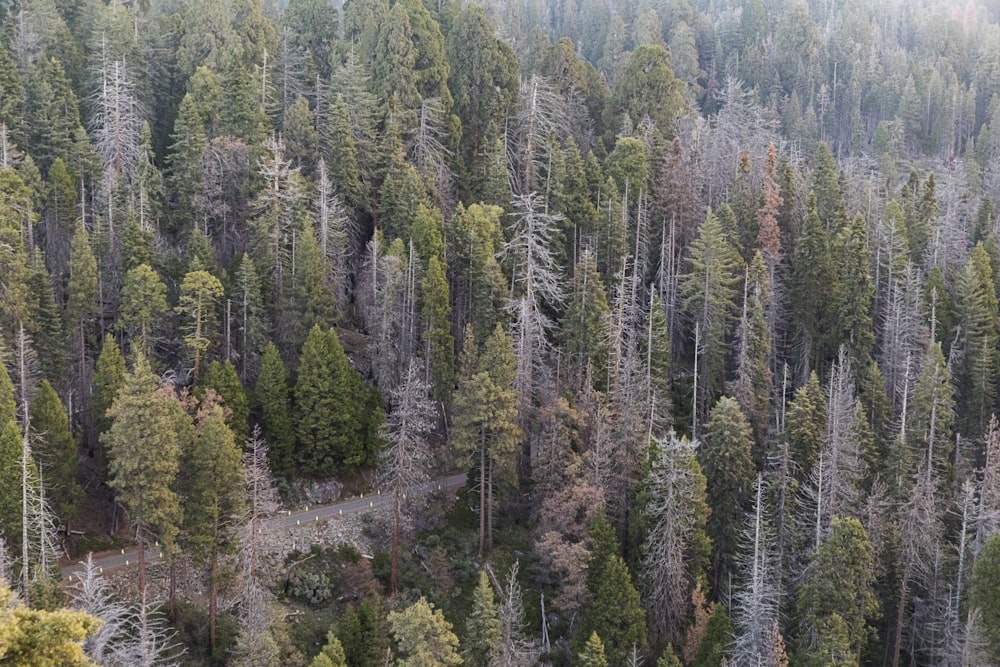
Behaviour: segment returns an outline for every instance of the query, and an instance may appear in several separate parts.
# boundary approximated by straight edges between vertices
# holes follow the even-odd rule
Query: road
[[[392,501],[392,496],[387,493],[378,493],[345,499],[329,505],[311,507],[302,510],[280,513],[267,519],[265,525],[273,529],[289,528],[310,522],[325,521],[339,517],[355,515],[374,508],[384,507]],[[138,546],[119,551],[94,554],[94,563],[103,573],[123,567],[137,566],[139,557]],[[413,492],[444,490],[455,490],[465,485],[467,474],[463,472],[434,480],[413,488]],[[82,562],[65,563],[61,568],[63,579],[68,582],[73,580],[76,573],[82,570]],[[162,550],[154,547],[146,550],[147,563],[162,558]]]

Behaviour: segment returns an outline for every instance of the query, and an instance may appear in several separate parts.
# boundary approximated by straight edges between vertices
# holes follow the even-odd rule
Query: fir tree
[[[462,653],[465,663],[471,667],[492,667],[500,657],[502,636],[502,628],[495,601],[493,587],[485,570],[481,570],[477,587],[473,593],[473,603],[472,610],[466,622],[466,639]]]
[[[112,422],[107,413],[113,404],[125,382],[126,374],[125,360],[117,343],[113,336],[107,336],[97,360],[91,408],[94,415],[94,428],[97,435],[103,434],[110,426]]]
[[[388,616],[389,629],[395,639],[401,656],[396,663],[402,667],[420,667],[430,665],[437,665],[441,667],[450,667],[462,664],[462,659],[458,652],[459,641],[452,631],[452,625],[445,618],[441,610],[435,608],[422,596],[418,601],[400,612],[390,612]]]
[[[79,387],[87,387],[88,371],[86,360],[88,339],[88,328],[99,311],[99,292],[97,263],[91,248],[89,235],[82,224],[78,224],[74,233],[69,262],[69,280],[66,290],[67,305],[64,313],[67,323],[67,330],[73,332],[73,348],[77,359]]]
[[[873,591],[875,569],[872,548],[865,530],[858,520],[837,518],[832,521],[830,535],[813,554],[808,579],[798,590],[797,603],[800,617],[808,630],[799,637],[799,652],[804,665],[826,665],[822,654],[831,652],[829,645],[832,640],[842,645],[844,633],[852,655],[857,655],[867,643],[870,635],[868,623],[878,613],[878,604]]]
[[[560,334],[562,352],[567,358],[568,371],[576,386],[581,387],[587,373],[593,371],[593,384],[599,388],[606,387],[607,351],[606,333],[609,325],[610,311],[604,287],[597,270],[596,261],[592,253],[585,251],[574,269],[573,282],[564,316],[561,321]]]
[[[428,348],[434,397],[441,403],[448,403],[455,383],[455,370],[454,339],[451,332],[449,288],[443,263],[436,255],[429,259],[421,284],[422,300],[422,320],[425,327],[424,338]]]
[[[185,275],[180,287],[179,303],[175,310],[183,317],[184,341],[186,346],[190,348],[193,354],[193,381],[197,383],[202,358],[209,350],[215,341],[214,337],[218,334],[218,320],[216,309],[218,300],[224,295],[223,287],[217,278],[206,270],[195,270]]]
[[[962,375],[963,398],[969,408],[966,413],[968,420],[966,430],[970,436],[984,431],[995,402],[996,392],[996,378],[998,365],[997,348],[1000,331],[998,324],[998,299],[995,289],[993,269],[984,245],[980,241],[973,250],[961,278],[961,333],[965,351],[965,362]]]
[[[706,392],[721,390],[726,352],[725,340],[735,308],[736,286],[740,279],[741,260],[737,252],[726,238],[718,217],[710,212],[698,232],[698,238],[692,243],[690,258],[690,273],[683,278],[681,289],[685,308],[692,314],[699,326],[704,349],[703,358],[699,364],[701,391]],[[701,404],[701,396],[695,396],[696,404]]]
[[[318,326],[314,326],[305,341],[299,360],[299,371],[295,389],[297,424],[296,431],[299,448],[296,457],[299,471],[317,477],[328,477],[337,472],[352,470],[365,462],[372,449],[372,435],[368,430],[370,420],[367,410],[368,391],[357,372],[349,362],[335,332],[331,330],[325,332]]]
[[[182,449],[176,421],[176,398],[166,391],[157,389],[157,380],[144,356],[139,352],[135,358],[133,371],[126,376],[124,384],[108,413],[112,420],[111,428],[101,436],[109,455],[110,486],[136,526],[140,550],[140,589],[145,588],[145,546],[151,534],[155,535],[168,551],[172,550],[181,518],[181,506],[173,484],[179,468]]]
[[[737,541],[733,528],[741,524],[748,509],[753,481],[755,477],[752,455],[752,444],[750,427],[737,402],[730,397],[722,397],[711,410],[705,429],[704,446],[700,452],[703,471],[707,480],[706,491],[711,512],[707,522],[707,531],[714,547],[714,580],[717,587],[724,580],[725,574],[731,572]]]
[[[578,631],[581,638],[588,637],[599,629],[605,638],[604,642],[609,664],[625,664],[633,646],[644,652],[647,644],[646,618],[638,592],[632,582],[628,568],[619,555],[609,555],[600,568],[600,579],[596,583],[596,588],[590,591],[593,597],[586,608]]]
[[[43,471],[48,500],[52,503],[58,516],[67,524],[75,517],[83,492],[77,481],[77,446],[70,429],[68,415],[53,387],[48,380],[42,380],[31,406],[31,427],[39,436],[34,451],[39,468]]]
[[[605,650],[600,638],[596,631],[593,631],[585,643],[578,657],[577,664],[581,667],[608,667],[608,660],[605,655]]]
[[[276,473],[287,476],[293,472],[295,463],[293,448],[295,437],[290,405],[287,371],[276,346],[272,343],[268,343],[263,353],[255,391],[255,399],[259,409],[265,438],[269,444],[268,452],[270,465]]]
[[[235,551],[237,544],[235,530],[242,518],[244,489],[244,482],[240,450],[237,446],[233,433],[227,425],[224,409],[210,390],[203,400],[196,419],[196,435],[183,456],[184,477],[181,483],[184,506],[185,541],[198,564],[207,566],[209,573],[209,649],[214,652],[216,645],[217,602],[220,579],[219,562],[221,557]]]
[[[222,362],[214,360],[208,366],[198,386],[198,394],[201,399],[208,390],[213,390],[227,412],[226,422],[238,440],[244,440],[247,435],[249,411],[249,402],[232,362],[227,360]]]
[[[833,296],[834,304],[833,313],[839,334],[833,341],[836,346],[845,345],[855,368],[863,369],[870,363],[872,350],[875,342],[872,315],[872,306],[874,287],[869,273],[867,224],[862,216],[857,216],[836,236],[831,254],[837,274]]]
[[[130,332],[134,337],[138,337],[139,344],[138,348],[147,356],[151,351],[151,336],[158,322],[168,310],[166,299],[166,287],[155,271],[148,264],[141,264],[128,271],[122,289],[120,326]]]
[[[804,345],[804,360],[809,368],[817,367],[825,358],[826,348],[833,323],[831,319],[835,280],[835,274],[829,251],[828,235],[820,216],[816,196],[811,193],[807,207],[807,213],[794,247],[792,262],[792,277],[790,287],[794,318]]]

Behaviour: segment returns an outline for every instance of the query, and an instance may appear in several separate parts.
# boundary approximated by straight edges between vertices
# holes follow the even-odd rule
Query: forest
[[[0,664],[24,667],[531,667],[986,667],[1000,664],[1000,3],[992,0],[277,0],[0,0]]]

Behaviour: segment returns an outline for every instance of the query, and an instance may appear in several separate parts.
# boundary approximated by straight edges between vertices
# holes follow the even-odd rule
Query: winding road
[[[325,521],[339,517],[355,515],[374,508],[384,507],[392,501],[392,495],[388,493],[378,493],[370,495],[361,495],[327,505],[310,507],[299,511],[287,511],[274,515],[266,520],[265,525],[273,529],[289,528],[310,522]],[[103,573],[124,567],[137,566],[139,557],[138,546],[115,552],[105,552],[93,555],[94,563]],[[466,485],[467,473],[463,472],[432,480],[411,488],[414,492],[452,491]],[[76,574],[83,569],[83,563],[77,562],[65,562],[60,568],[64,581],[71,582]],[[147,561],[153,561],[162,557],[162,551],[154,547],[146,550]]]

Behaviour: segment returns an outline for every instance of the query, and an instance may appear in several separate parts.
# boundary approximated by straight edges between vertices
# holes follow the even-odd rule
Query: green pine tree
[[[871,544],[862,523],[852,518],[836,518],[831,523],[831,533],[812,556],[807,581],[798,589],[797,606],[799,617],[808,630],[799,637],[800,665],[828,665],[823,656],[812,650],[824,634],[827,643],[840,646],[845,629],[851,655],[856,656],[867,644],[873,631],[868,622],[877,616],[879,605],[874,593],[875,565]]]
[[[459,642],[452,630],[452,624],[446,620],[441,610],[437,609],[422,596],[417,602],[399,612],[389,612],[388,623],[390,631],[395,640],[400,656],[395,663],[401,667],[450,667],[462,664],[462,659],[458,652]]]
[[[247,438],[249,411],[249,401],[233,364],[228,360],[221,362],[214,359],[208,366],[197,388],[197,394],[200,400],[208,390],[214,391],[221,403],[228,411],[226,422],[239,442]]]
[[[208,391],[203,399],[196,418],[196,434],[183,457],[184,475],[180,485],[183,504],[185,543],[194,557],[196,564],[207,567],[209,572],[209,649],[214,652],[216,647],[217,601],[221,577],[220,560],[224,555],[234,553],[238,546],[237,528],[241,525],[245,493],[241,449],[237,446],[234,434],[227,424],[224,410],[213,391]]]
[[[467,326],[458,386],[454,399],[453,422],[451,438],[452,445],[465,462],[478,469],[479,475],[480,501],[479,552],[482,556],[492,545],[492,530],[493,498],[495,486],[500,483],[513,481],[518,446],[522,433],[517,421],[517,396],[513,386],[516,366],[511,339],[501,325],[497,324],[478,356],[471,328]]]
[[[158,389],[158,379],[153,373],[146,358],[139,352],[135,358],[133,371],[127,374],[123,385],[109,412],[112,423],[101,439],[109,455],[109,484],[135,524],[140,544],[140,588],[145,585],[145,546],[150,537],[155,535],[168,551],[172,552],[182,515],[180,501],[173,485],[179,469],[183,443],[177,429],[177,399],[165,389]]]
[[[97,263],[91,248],[89,235],[81,222],[77,224],[73,237],[69,261],[69,278],[66,290],[67,303],[64,313],[67,332],[73,332],[73,341],[71,346],[78,365],[79,380],[81,388],[87,385],[87,352],[91,325],[99,312],[99,292]]]
[[[792,459],[795,464],[795,476],[800,484],[806,482],[824,445],[827,422],[826,398],[815,371],[810,374],[806,384],[796,390],[787,410],[785,433]]]
[[[42,380],[30,409],[32,430],[39,436],[33,451],[38,466],[42,471],[48,497],[58,516],[67,524],[75,517],[83,492],[77,480],[77,445],[70,430],[69,419],[65,409],[49,380]]]
[[[317,656],[309,663],[309,667],[347,667],[347,664],[343,647],[339,639],[331,631],[327,635],[327,641]]]
[[[161,319],[168,311],[166,299],[166,286],[155,271],[148,264],[141,264],[128,271],[122,288],[119,326],[129,332],[133,338],[138,338],[138,346],[147,356],[151,351],[151,337]]]
[[[703,471],[707,480],[706,490],[710,509],[706,530],[714,545],[714,582],[717,587],[725,580],[725,575],[732,571],[733,561],[737,547],[737,532],[732,528],[743,524],[756,475],[752,455],[752,443],[750,426],[736,400],[723,396],[712,409],[705,428],[704,445],[699,451]]]
[[[429,259],[421,284],[422,302],[422,319],[425,328],[424,337],[428,348],[434,398],[443,403],[448,403],[455,383],[455,368],[454,339],[451,332],[449,287],[445,272],[445,265],[436,255]]]
[[[485,570],[481,570],[477,587],[473,592],[472,610],[466,621],[466,631],[462,654],[466,665],[473,667],[492,667],[500,659],[503,630],[494,597],[493,587]]]
[[[217,278],[206,270],[195,270],[186,274],[180,286],[179,304],[175,309],[182,318],[183,337],[185,345],[191,350],[193,357],[193,380],[197,384],[202,359],[211,348],[218,333],[218,317],[216,311],[217,304],[224,294],[223,287]]]
[[[597,632],[593,631],[587,639],[581,651],[578,656],[577,664],[581,667],[608,667],[609,664],[605,654],[604,646]]]
[[[351,118],[343,96],[339,93],[333,100],[329,113],[329,134],[327,142],[329,153],[328,165],[330,172],[330,179],[337,193],[341,195],[350,206],[360,209],[364,209],[367,201],[365,196],[358,165],[357,148],[352,133]]]
[[[295,462],[294,453],[295,433],[292,420],[287,371],[276,346],[272,343],[268,343],[262,355],[260,370],[255,388],[255,400],[259,410],[264,436],[268,444],[268,456],[271,469],[281,475],[290,475],[294,470]]]
[[[600,573],[596,588],[589,590],[592,597],[584,612],[578,632],[581,640],[599,630],[604,636],[604,644],[609,664],[625,665],[634,645],[641,652],[645,651],[647,644],[646,617],[638,592],[633,583],[627,566],[620,556],[614,554],[607,557],[599,569]]]

